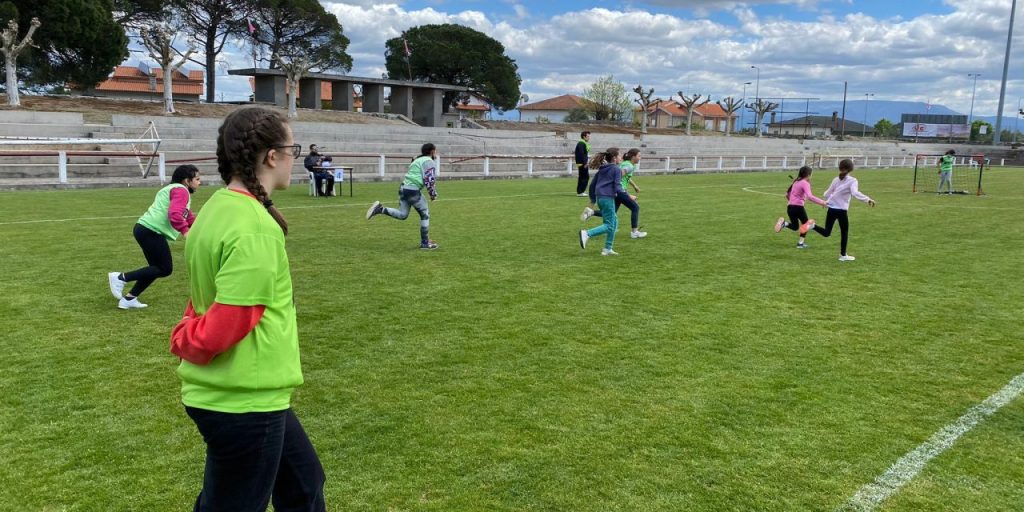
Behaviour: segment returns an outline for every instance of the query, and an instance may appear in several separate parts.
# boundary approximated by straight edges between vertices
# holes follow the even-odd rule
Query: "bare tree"
[[[174,32],[165,24],[159,24],[147,30],[140,31],[141,41],[149,52],[149,57],[155,60],[160,65],[163,75],[163,94],[165,113],[170,115],[175,112],[173,102],[173,75],[189,58],[196,50],[195,42],[190,40],[188,50],[175,63],[175,57],[178,52],[173,48]]]
[[[778,103],[767,101],[762,98],[758,98],[754,103],[747,104],[746,107],[755,114],[755,129],[756,137],[760,138],[762,136],[761,125],[764,114],[771,112],[779,107]]]
[[[718,102],[716,102],[725,112],[727,117],[726,122],[726,136],[730,138],[731,134],[732,123],[735,112],[739,111],[743,106],[742,100],[729,96]]]
[[[632,90],[640,97],[633,100],[641,106],[641,147],[645,142],[645,137],[647,133],[648,121],[648,116],[651,109],[656,107],[662,100],[659,98],[651,99],[654,92],[653,87],[645,92],[641,84]]]
[[[297,95],[299,88],[299,81],[314,67],[315,63],[311,62],[306,56],[286,57],[276,54],[270,58],[286,73],[287,91],[288,113],[288,118],[297,118]]]
[[[693,113],[696,109],[707,104],[711,101],[710,96],[701,101],[702,95],[698,94],[691,97],[685,96],[682,91],[678,91],[678,95],[683,105],[687,108],[687,112],[686,135],[691,135],[691,129]]]
[[[6,89],[9,106],[20,107],[20,98],[18,86],[17,69],[16,61],[19,54],[27,47],[32,46],[32,36],[41,24],[38,18],[33,17],[30,23],[30,28],[22,40],[18,42],[19,25],[15,19],[11,19],[0,35],[2,39],[2,51],[5,57]]]

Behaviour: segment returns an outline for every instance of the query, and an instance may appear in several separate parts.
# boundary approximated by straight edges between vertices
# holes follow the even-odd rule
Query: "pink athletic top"
[[[806,200],[808,199],[820,205],[824,205],[825,201],[813,195],[809,182],[804,178],[793,183],[793,185],[788,196],[788,205],[800,206],[804,206]]]

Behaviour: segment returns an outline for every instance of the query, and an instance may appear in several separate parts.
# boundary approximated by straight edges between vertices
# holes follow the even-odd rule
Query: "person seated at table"
[[[335,182],[335,177],[333,171],[332,157],[328,155],[322,158],[320,163],[314,172],[314,177],[316,184],[317,194],[323,196],[334,196]]]

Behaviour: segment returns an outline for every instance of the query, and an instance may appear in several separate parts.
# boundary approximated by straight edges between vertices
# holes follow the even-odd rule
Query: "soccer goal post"
[[[940,167],[940,159],[945,155],[937,154],[917,154],[915,160],[912,192],[929,192],[938,194],[983,195],[982,180],[987,161],[983,154],[965,155],[955,155],[952,172],[949,176],[944,176]]]

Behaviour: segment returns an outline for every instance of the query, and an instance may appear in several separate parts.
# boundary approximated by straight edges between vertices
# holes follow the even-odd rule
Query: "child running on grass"
[[[622,161],[618,148],[612,147],[592,157],[588,165],[590,169],[600,169],[591,181],[589,189],[590,202],[598,204],[604,221],[602,225],[589,230],[580,230],[579,235],[579,241],[581,248],[585,249],[590,238],[602,234],[606,235],[605,247],[601,252],[601,256],[618,255],[613,249],[613,245],[618,222],[615,210],[615,197],[624,192],[621,181],[622,172],[618,164]]]
[[[112,295],[119,300],[118,309],[138,309],[148,307],[137,298],[157,279],[170,276],[173,270],[173,260],[168,242],[186,236],[195,219],[195,215],[190,210],[191,195],[199,188],[201,181],[198,169],[192,165],[182,165],[175,169],[172,175],[171,184],[159,190],[152,204],[143,216],[138,220],[133,229],[133,234],[149,265],[130,272],[108,272],[108,284]],[[124,288],[129,281],[135,283],[128,294],[123,295]]]
[[[227,187],[216,191],[205,205],[188,238],[185,249],[191,293],[183,318],[172,331],[170,351],[182,359],[177,371],[181,381],[181,400],[206,444],[205,469],[194,511],[265,511],[272,501],[275,511],[326,511],[323,492],[325,476],[316,452],[290,404],[294,389],[303,383],[292,282],[285,240],[288,225],[269,199],[273,191],[288,189],[294,162],[301,152],[283,115],[267,108],[241,108],[228,115],[220,128],[217,143],[217,168]]]
[[[638,227],[639,221],[640,207],[636,200],[636,196],[627,193],[627,184],[631,185],[636,193],[640,192],[639,188],[632,179],[640,159],[640,150],[635,147],[626,152],[620,165],[622,172],[621,184],[622,190],[615,198],[615,208],[616,214],[620,205],[625,204],[631,211],[631,238],[643,238],[647,236],[646,232],[640,231]],[[602,217],[602,213],[593,209],[593,204],[586,207],[581,215],[581,220],[585,221],[592,216]]]
[[[409,214],[410,207],[415,208],[420,217],[421,249],[433,250],[437,248],[438,244],[429,238],[429,211],[427,202],[423,198],[421,191],[426,186],[432,202],[436,197],[435,183],[437,168],[437,151],[435,145],[431,143],[426,143],[421,148],[421,154],[409,166],[408,171],[399,190],[399,202],[400,206],[399,210],[383,207],[379,201],[375,201],[367,211],[366,219],[369,220],[380,213],[399,220],[405,220]]]
[[[807,199],[822,206],[826,206],[825,201],[813,195],[810,184],[810,177],[813,170],[808,166],[804,166],[799,169],[798,177],[791,184],[786,195],[788,201],[787,212],[791,220],[787,222],[784,217],[779,217],[775,225],[775,233],[780,232],[784,227],[799,232],[797,248],[802,249],[807,248],[805,241],[805,235],[810,226],[814,223],[814,219],[809,219],[804,206]]]
[[[812,220],[807,223],[807,229],[813,229],[824,237],[830,237],[835,222],[838,222],[841,234],[841,243],[839,261],[854,261],[855,257],[847,254],[848,233],[849,229],[848,211],[852,197],[867,203],[873,208],[876,204],[874,200],[859,191],[857,179],[849,175],[854,169],[854,165],[851,159],[843,159],[839,165],[839,175],[834,179],[823,195],[828,207],[826,222],[826,227],[823,229]]]

